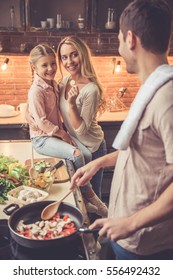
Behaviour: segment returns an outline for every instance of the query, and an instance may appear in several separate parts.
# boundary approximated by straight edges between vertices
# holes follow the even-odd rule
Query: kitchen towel
[[[130,143],[131,138],[135,131],[137,127],[139,121],[147,105],[153,97],[154,95],[161,86],[166,83],[170,80],[173,79],[173,66],[165,64],[156,68],[156,70],[150,74],[150,75],[145,82],[141,87],[138,92],[130,108],[129,112],[118,133],[114,141],[112,146],[116,149],[119,150],[126,150],[128,147]]]

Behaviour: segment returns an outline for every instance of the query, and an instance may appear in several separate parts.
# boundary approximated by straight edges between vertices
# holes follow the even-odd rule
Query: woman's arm
[[[88,130],[89,129],[92,122],[96,115],[98,107],[100,96],[99,90],[98,90],[97,86],[93,84],[88,84],[90,85],[86,85],[85,91],[83,91],[80,95],[80,108],[77,107],[76,101],[77,97],[79,94],[78,89],[77,87],[73,87],[69,92],[69,98],[68,98],[70,113],[71,122],[77,134],[81,134],[84,135]]]
[[[71,123],[74,129],[78,129],[80,126],[83,120],[80,116],[76,103],[76,100],[79,94],[79,90],[77,86],[73,86],[68,93],[69,112],[70,112]]]

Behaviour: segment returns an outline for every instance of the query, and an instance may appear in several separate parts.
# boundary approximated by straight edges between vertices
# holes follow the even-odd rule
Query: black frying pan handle
[[[3,211],[6,215],[10,216],[13,212],[20,208],[18,204],[13,203],[9,205],[4,208]]]
[[[90,228],[79,228],[78,231],[82,233],[90,233],[97,232],[101,229],[100,228],[88,229]]]

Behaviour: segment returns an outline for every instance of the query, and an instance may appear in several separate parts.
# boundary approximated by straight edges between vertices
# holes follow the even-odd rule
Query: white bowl
[[[22,186],[17,187],[8,192],[7,195],[8,200],[9,200],[12,202],[23,205],[27,205],[27,204],[44,200],[48,195],[48,193],[44,191],[34,188],[27,186],[22,185]]]
[[[15,110],[14,106],[4,104],[0,104],[0,115],[6,117],[6,116],[10,116],[14,114]]]

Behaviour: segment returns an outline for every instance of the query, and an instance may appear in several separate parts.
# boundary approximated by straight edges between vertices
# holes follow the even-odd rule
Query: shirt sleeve
[[[159,129],[161,137],[163,141],[165,149],[166,159],[167,163],[169,164],[173,164],[173,123],[172,119],[173,113],[173,105],[169,107],[161,118],[160,121]]]
[[[91,125],[91,124],[95,118],[97,113],[98,103],[99,105],[100,94],[99,90],[96,86],[91,89],[91,90],[84,93],[79,100],[80,114],[82,121],[81,125],[75,131],[78,135],[82,135],[86,133],[89,129]],[[78,104],[77,105],[78,107]]]

